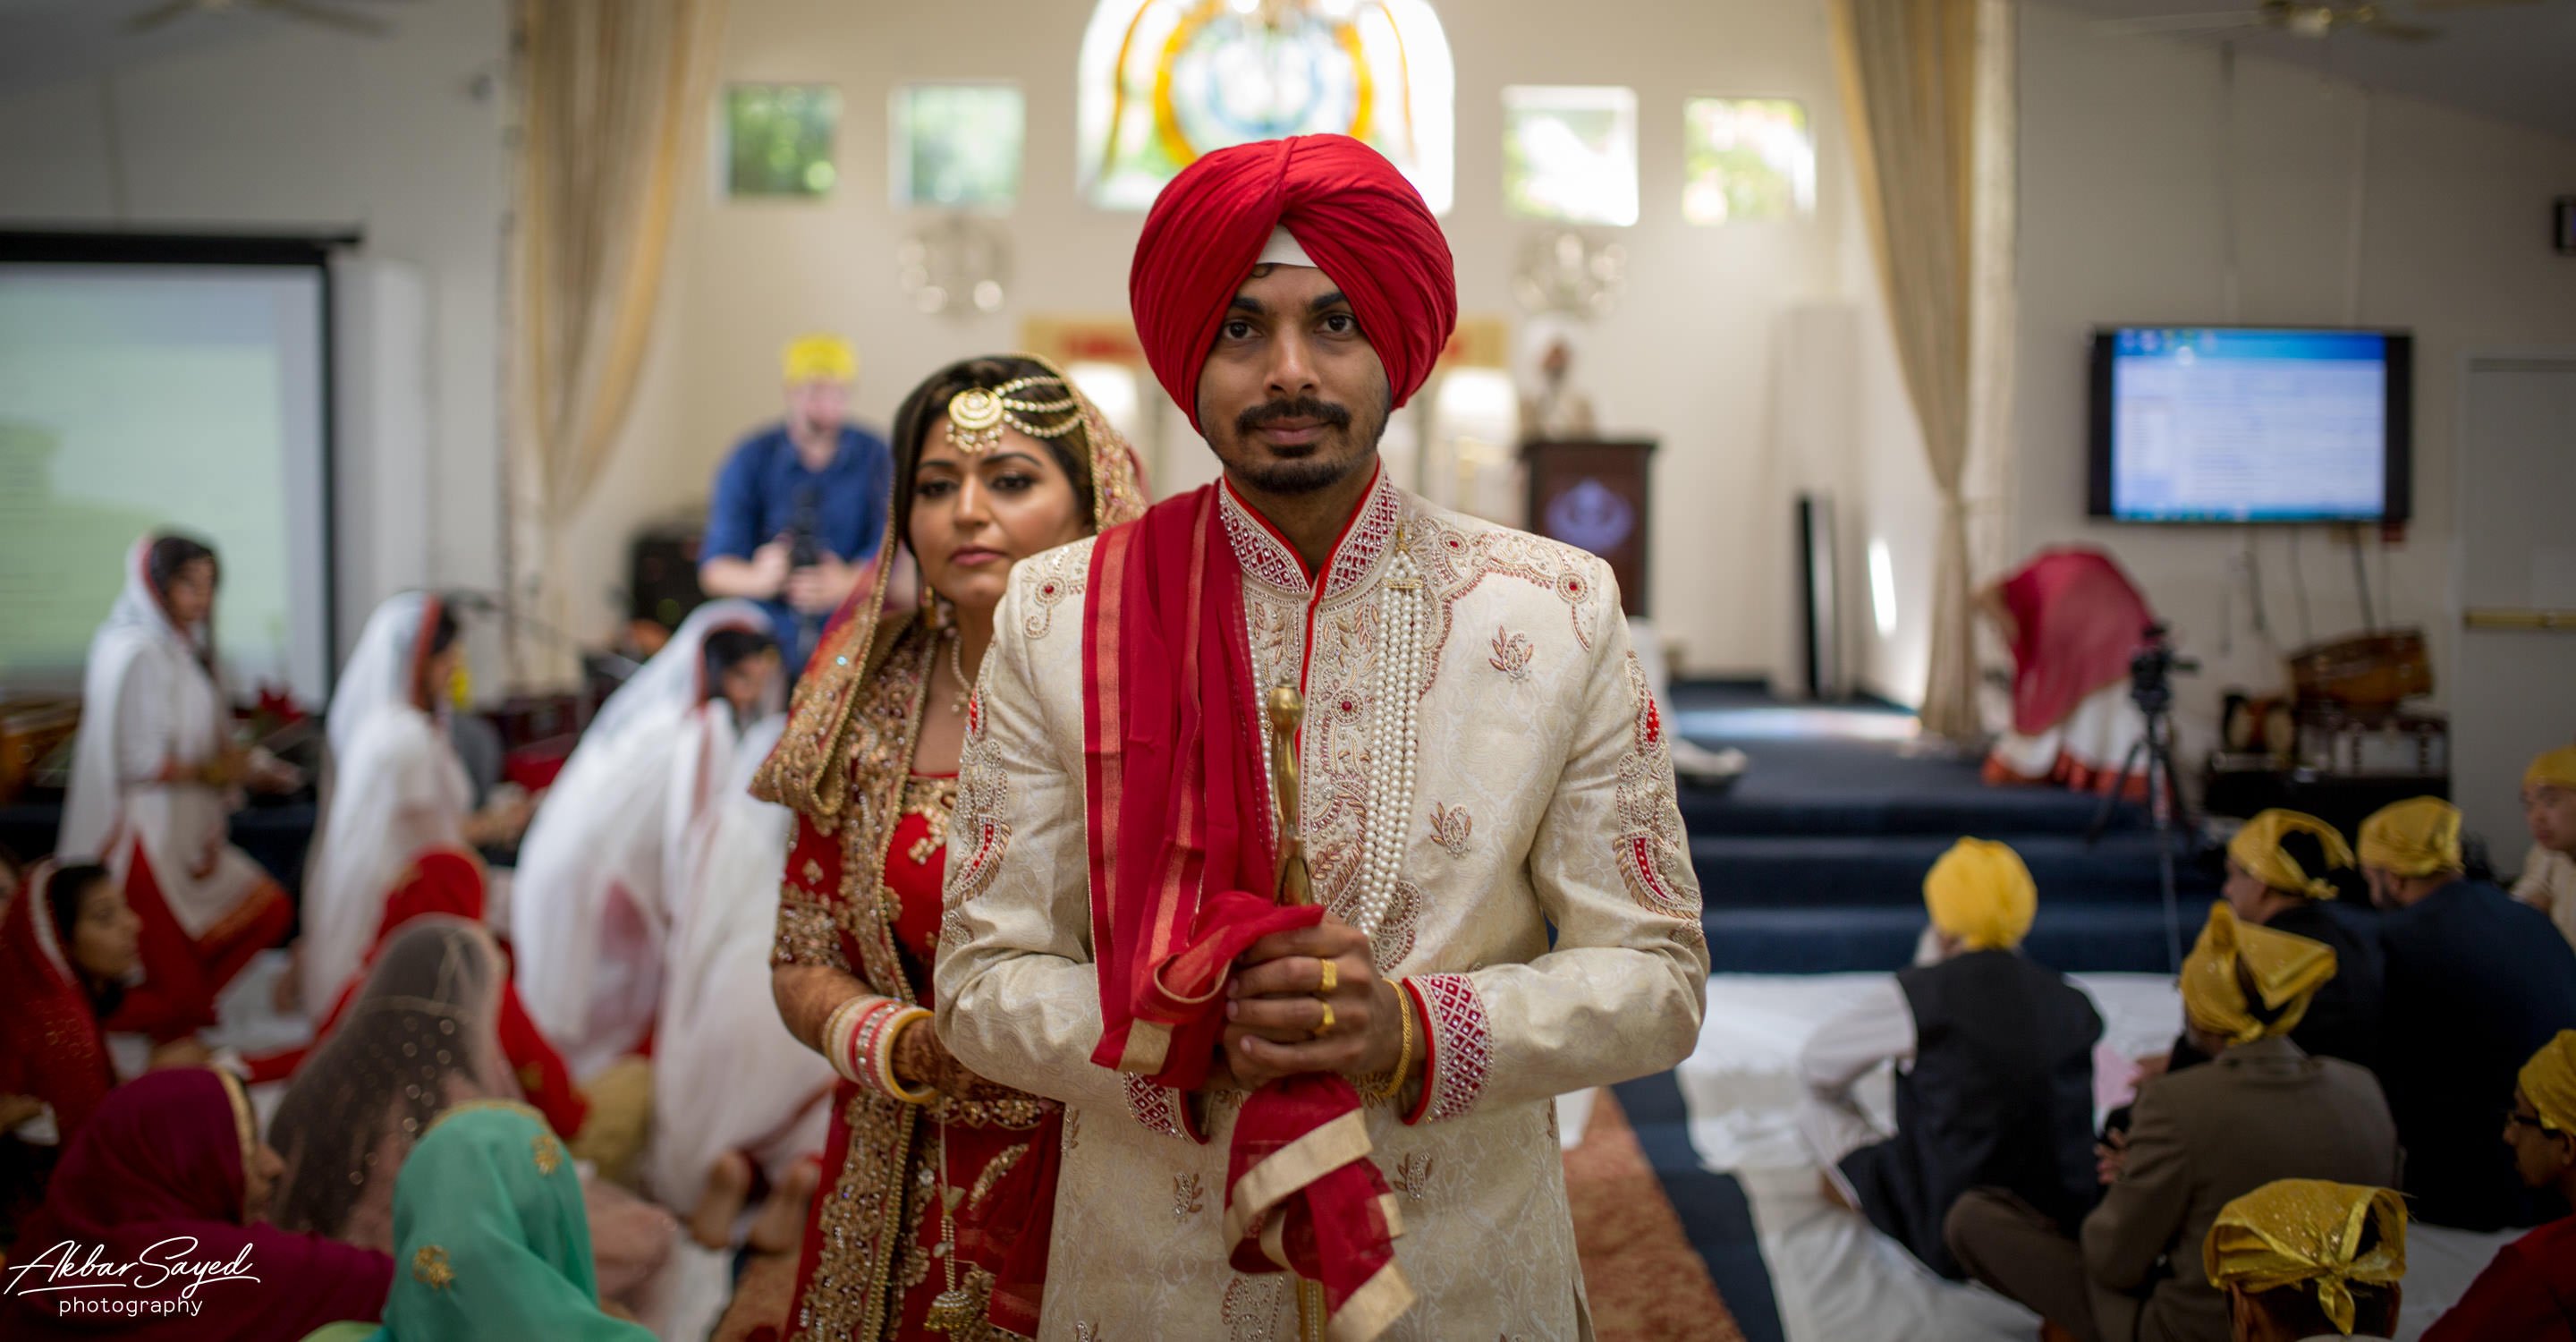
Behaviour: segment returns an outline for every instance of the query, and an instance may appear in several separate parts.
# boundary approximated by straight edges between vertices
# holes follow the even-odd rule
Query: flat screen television
[[[2395,332],[2335,329],[2123,326],[2096,329],[2091,354],[2090,515],[2119,521],[2161,523],[2373,523],[2405,521],[2411,505],[2411,335]]]

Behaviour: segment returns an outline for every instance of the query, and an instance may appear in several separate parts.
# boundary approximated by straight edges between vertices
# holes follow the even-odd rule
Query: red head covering
[[[93,1004],[57,933],[52,906],[58,898],[77,898],[80,892],[58,889],[58,865],[48,860],[30,871],[20,895],[7,906],[0,928],[0,1093],[31,1094],[53,1107],[59,1140],[69,1143],[117,1080]]]
[[[107,1335],[125,1339],[191,1339],[199,1342],[298,1337],[328,1322],[378,1318],[391,1283],[392,1263],[387,1255],[243,1220],[250,1125],[247,1105],[211,1070],[181,1069],[153,1073],[115,1090],[67,1150],[49,1182],[44,1207],[23,1230],[10,1270],[27,1269],[0,1310],[1,1331],[14,1338],[45,1339]],[[96,1248],[102,1263],[131,1264],[146,1260],[158,1264],[229,1264],[247,1255],[244,1272],[258,1281],[205,1281],[184,1297],[200,1306],[195,1314],[59,1313],[56,1303],[66,1298],[177,1301],[194,1281],[147,1266],[134,1280],[159,1280],[154,1287],[49,1292],[51,1267],[68,1241],[75,1266]],[[194,1240],[194,1247],[175,1251],[171,1240]]]
[[[1282,226],[1346,296],[1387,374],[1398,408],[1424,384],[1456,327],[1457,305],[1453,260],[1444,236],[1418,192],[1383,155],[1347,135],[1313,135],[1234,146],[1200,158],[1164,188],[1148,216],[1131,266],[1131,306],[1140,342],[1159,381],[1200,431],[1196,385],[1227,308],[1275,230]]]

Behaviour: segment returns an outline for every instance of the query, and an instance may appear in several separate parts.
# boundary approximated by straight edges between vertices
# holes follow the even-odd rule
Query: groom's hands
[[[1274,934],[1253,944],[1240,958],[1228,986],[1227,1018],[1218,1070],[1246,1091],[1283,1076],[1327,1071],[1355,1078],[1382,1074],[1396,1065],[1401,1048],[1400,990],[1379,976],[1366,935],[1328,913],[1316,927]],[[1319,995],[1325,960],[1334,965],[1335,988],[1327,998]],[[1331,1006],[1332,1029],[1318,1037],[1326,1002]]]

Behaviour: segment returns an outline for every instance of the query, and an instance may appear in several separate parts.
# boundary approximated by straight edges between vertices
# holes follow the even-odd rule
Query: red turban
[[[1164,187],[1146,220],[1130,272],[1131,307],[1140,341],[1158,380],[1198,429],[1198,379],[1228,307],[1276,228],[1283,227],[1346,295],[1388,377],[1398,408],[1423,385],[1454,330],[1458,312],[1453,262],[1445,237],[1416,189],[1380,153],[1345,135],[1316,135],[1238,145],[1203,156]]]

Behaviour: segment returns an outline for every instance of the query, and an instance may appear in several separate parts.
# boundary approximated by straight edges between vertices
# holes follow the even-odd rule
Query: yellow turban
[[[2306,898],[2321,900],[2336,898],[2336,887],[2320,873],[2309,873],[2281,849],[2281,841],[2292,833],[2308,833],[2319,839],[2328,867],[2350,867],[2356,860],[2347,842],[2332,825],[2308,814],[2280,809],[2262,811],[2238,831],[2227,847],[2228,856],[2263,881],[2270,888]]]
[[[2209,918],[2181,972],[2181,993],[2187,1017],[2198,1027],[2221,1035],[2236,1046],[2291,1032],[2302,1019],[2316,990],[2335,976],[2337,965],[2334,950],[2322,942],[2238,921],[2229,904],[2213,904]],[[2269,1021],[2258,1017],[2246,997],[2238,973],[2240,964],[2252,980]]]
[[[2297,1179],[2272,1182],[2224,1206],[2204,1244],[2204,1268],[2212,1286],[2257,1292],[2312,1283],[2321,1308],[2342,1334],[2351,1335],[2357,1314],[2350,1284],[2393,1285],[2404,1278],[2406,1212],[2400,1195],[2388,1189]],[[2379,1242],[2364,1251],[2364,1231],[2375,1220],[2379,1230]]]
[[[785,349],[782,360],[784,380],[789,383],[820,381],[848,382],[855,379],[858,367],[856,355],[847,341],[832,335],[810,335],[790,343]]]
[[[2561,1030],[2554,1039],[2537,1051],[2519,1072],[2518,1085],[2524,1097],[2529,1100],[2547,1129],[2576,1137],[2576,1030]]]
[[[2401,877],[2421,877],[2462,868],[2461,813],[2451,804],[2434,797],[2418,797],[2385,807],[2365,821],[2360,832],[2359,855],[2363,866],[2391,871]]]
[[[2527,770],[2524,781],[2526,787],[2547,786],[2576,789],[2576,746],[2568,746],[2549,751],[2536,758]]]
[[[2036,886],[2019,854],[2005,844],[1963,837],[1933,865],[1924,882],[1924,896],[1934,927],[1974,950],[2010,949],[2018,945],[2030,929],[2036,913]]]

